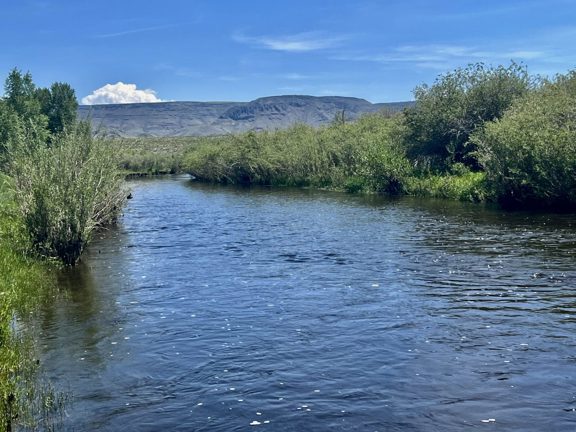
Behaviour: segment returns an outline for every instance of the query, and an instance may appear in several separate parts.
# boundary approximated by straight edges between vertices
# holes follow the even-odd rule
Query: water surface
[[[132,182],[133,194],[119,228],[103,233],[93,244],[80,267],[64,275],[61,282],[71,295],[45,309],[41,319],[44,368],[58,386],[73,393],[76,402],[68,409],[65,429],[83,431],[244,431],[460,431],[465,430],[576,431],[576,230],[573,215],[544,215],[502,212],[475,205],[412,199],[393,200],[300,190],[239,189],[195,184],[180,176],[166,179]]]

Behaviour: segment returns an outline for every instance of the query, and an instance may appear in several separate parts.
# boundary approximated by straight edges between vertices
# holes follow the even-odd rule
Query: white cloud
[[[246,43],[272,50],[290,52],[303,52],[316,51],[331,48],[340,44],[345,38],[341,37],[329,36],[325,34],[317,32],[309,32],[276,37],[270,36],[264,36],[252,37],[241,34],[235,34],[233,37],[234,40],[241,43]]]
[[[157,97],[155,91],[148,89],[141,90],[137,88],[135,84],[126,84],[122,82],[119,82],[115,84],[107,84],[102,87],[95,90],[89,95],[81,99],[81,103],[85,105],[106,104],[140,103],[162,102],[162,100]]]

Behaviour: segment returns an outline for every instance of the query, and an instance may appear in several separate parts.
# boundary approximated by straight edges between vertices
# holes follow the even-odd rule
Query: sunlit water
[[[65,430],[90,431],[445,431],[480,430],[519,431],[576,431],[576,231],[573,215],[542,215],[500,212],[473,205],[409,199],[389,200],[320,192],[210,187],[177,178],[132,182],[134,199],[129,201],[118,229],[107,232],[94,242],[80,267],[64,276],[62,283],[72,294],[46,308],[41,318],[44,369],[58,387],[72,393],[75,402],[66,409]]]

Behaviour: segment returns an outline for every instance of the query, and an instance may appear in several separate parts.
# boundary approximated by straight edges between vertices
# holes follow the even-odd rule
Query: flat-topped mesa
[[[79,117],[90,118],[95,130],[103,130],[109,135],[126,137],[147,136],[204,136],[243,132],[251,130],[270,130],[287,128],[297,123],[303,123],[315,126],[327,124],[334,120],[335,116],[343,112],[346,119],[353,120],[364,114],[385,110],[389,112],[398,112],[412,102],[373,104],[363,99],[350,97],[330,96],[320,97],[301,95],[286,95],[260,98],[250,102],[169,102],[79,106]]]

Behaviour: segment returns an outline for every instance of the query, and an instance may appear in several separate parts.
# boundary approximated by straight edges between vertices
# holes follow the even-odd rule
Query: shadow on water
[[[117,304],[117,297],[124,284],[121,274],[108,272],[112,268],[96,257],[109,253],[116,248],[119,237],[118,231],[114,229],[100,234],[93,247],[88,250],[80,263],[75,267],[62,270],[58,277],[61,294],[56,302],[50,302],[45,305],[40,319],[41,337],[45,348],[49,353],[57,346],[60,351],[60,366],[67,370],[75,370],[79,361],[85,366],[87,375],[105,367],[110,357],[109,340],[114,337],[121,325],[121,313]],[[105,251],[99,251],[99,245],[106,247]]]

